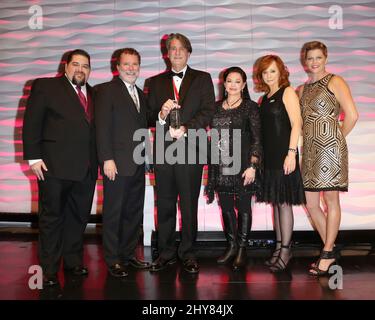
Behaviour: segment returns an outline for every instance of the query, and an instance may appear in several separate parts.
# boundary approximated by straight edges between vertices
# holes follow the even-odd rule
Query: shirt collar
[[[178,72],[172,68],[171,70],[176,73],[183,72],[183,77],[184,77],[188,66],[186,65],[183,69]]]
[[[76,91],[77,89],[76,90],[77,85],[72,83],[72,82],[69,78],[65,72],[65,76],[69,82],[73,87]],[[85,93],[86,93],[86,82],[85,85],[81,86],[81,90]]]
[[[121,78],[120,78],[126,86],[128,89],[132,89],[131,88],[133,85],[135,90],[136,89],[136,85],[134,84],[130,84],[132,83],[127,82]]]

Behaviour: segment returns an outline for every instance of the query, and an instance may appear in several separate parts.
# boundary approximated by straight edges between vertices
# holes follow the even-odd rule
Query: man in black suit
[[[139,260],[135,255],[135,251],[143,218],[145,187],[145,164],[134,160],[134,150],[140,143],[132,137],[137,130],[147,131],[146,100],[144,94],[135,84],[139,75],[141,58],[138,52],[132,48],[123,48],[119,53],[117,60],[117,69],[120,75],[111,81],[97,86],[95,98],[97,140],[99,161],[103,166],[104,177],[103,234],[104,257],[111,275],[119,278],[127,276],[126,266],[130,266],[140,269],[145,269],[149,267],[149,263]]]
[[[196,153],[196,161],[198,161],[199,148],[189,146],[187,135],[194,130],[204,129],[209,125],[214,113],[215,96],[211,77],[208,73],[190,68],[187,63],[192,51],[191,43],[186,36],[177,33],[170,34],[166,42],[168,57],[171,63],[172,71],[157,75],[150,80],[149,91],[149,103],[151,111],[158,113],[157,124],[164,126],[164,132],[169,131],[170,136],[177,142],[185,144],[185,151]],[[155,272],[163,269],[176,261],[175,239],[176,219],[176,203],[179,196],[182,222],[181,241],[178,250],[178,257],[183,261],[184,269],[190,273],[198,273],[199,267],[193,249],[197,231],[197,218],[198,200],[200,192],[203,164],[176,163],[172,164],[166,158],[164,164],[155,162],[155,172],[157,199],[158,229],[158,248],[159,256],[153,263],[150,270]],[[170,127],[169,112],[180,105],[181,119],[181,125],[178,129]],[[158,146],[165,144],[166,150],[171,141],[161,141],[156,139],[154,153],[158,152]],[[156,153],[156,162],[159,157]]]
[[[39,259],[43,270],[45,287],[58,284],[57,275],[62,257],[64,262],[64,268],[76,275],[88,275],[88,270],[83,265],[83,234],[90,215],[97,176],[97,165],[95,134],[93,123],[93,112],[92,89],[87,83],[91,68],[89,54],[83,50],[77,49],[69,53],[65,67],[65,75],[54,78],[42,78],[34,81],[24,117],[23,132],[23,141],[24,159],[29,161],[32,170],[37,177],[39,190]]]

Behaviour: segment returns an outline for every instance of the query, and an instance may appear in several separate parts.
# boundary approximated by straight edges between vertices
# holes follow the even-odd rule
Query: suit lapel
[[[70,99],[73,103],[73,108],[78,111],[81,116],[86,120],[87,124],[89,124],[89,120],[87,118],[86,114],[77,94],[70,82],[64,74],[61,78],[62,83],[66,91],[70,97]],[[91,98],[89,96],[89,89],[87,84],[87,95],[90,103]]]
[[[165,77],[163,82],[164,91],[166,95],[165,100],[170,99],[174,100],[175,99],[174,95],[173,86],[173,77],[172,77],[170,72],[168,71],[164,73],[164,77]]]
[[[147,122],[146,115],[146,101],[145,101],[143,93],[141,89],[139,89],[136,85],[136,87],[138,94],[140,106],[140,113],[137,112],[137,113],[139,117],[140,122],[143,123]]]
[[[92,89],[90,85],[88,84],[86,84],[87,93],[88,105],[88,109],[89,123],[93,123],[92,122],[94,118],[94,110],[92,98]],[[86,119],[88,118],[86,117],[85,117]]]
[[[181,86],[179,92],[179,105],[183,106],[183,102],[190,87],[191,87],[191,83],[193,80],[195,76],[194,77],[194,73],[190,67],[187,67],[186,73],[181,84]]]
[[[121,94],[123,98],[124,104],[125,107],[129,108],[129,110],[133,117],[138,121],[140,121],[140,113],[138,113],[137,108],[126,86],[126,85],[121,78],[117,77],[114,81],[116,81],[119,86]],[[142,108],[141,100],[140,103],[140,107]],[[138,96],[140,97],[139,91],[138,92]],[[137,88],[136,86],[137,90],[139,90],[138,88]]]

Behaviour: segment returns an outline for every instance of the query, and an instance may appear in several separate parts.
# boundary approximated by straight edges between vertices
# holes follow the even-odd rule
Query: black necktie
[[[182,79],[183,77],[183,72],[176,73],[172,71],[171,72],[172,77],[175,76],[177,76]]]

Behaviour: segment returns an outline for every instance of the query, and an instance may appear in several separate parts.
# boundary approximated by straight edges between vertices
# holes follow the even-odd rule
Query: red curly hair
[[[282,87],[286,87],[290,86],[289,76],[289,72],[286,67],[284,63],[279,56],[275,55],[267,55],[258,59],[255,64],[254,69],[253,79],[254,79],[255,86],[254,90],[257,92],[263,92],[268,93],[270,90],[268,86],[264,81],[262,75],[263,71],[267,69],[274,60],[280,73],[279,86]]]

